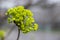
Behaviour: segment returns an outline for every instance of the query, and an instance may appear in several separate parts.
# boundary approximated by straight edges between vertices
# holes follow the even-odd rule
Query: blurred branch
[[[41,0],[36,3],[31,6],[40,5],[42,5],[40,4],[45,3],[46,0]]]
[[[29,0],[27,4],[23,6],[25,6],[25,9],[29,8],[32,4],[32,0]]]
[[[51,8],[55,6],[56,4],[55,3],[51,4],[46,1],[48,0],[41,0],[36,3],[31,6],[39,6],[43,8]]]
[[[14,29],[15,27],[15,25],[12,26],[12,27],[8,32],[5,38],[7,38],[11,33]]]

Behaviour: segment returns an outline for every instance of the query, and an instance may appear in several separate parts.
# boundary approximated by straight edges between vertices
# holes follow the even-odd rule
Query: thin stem
[[[18,29],[18,33],[17,40],[19,40],[20,34],[20,29]]]
[[[19,26],[15,20],[14,22],[18,28],[18,33],[17,40],[19,40],[20,34],[20,29],[19,28],[20,24]]]

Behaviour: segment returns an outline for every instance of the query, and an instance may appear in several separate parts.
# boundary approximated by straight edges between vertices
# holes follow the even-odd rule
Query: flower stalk
[[[20,29],[18,29],[18,33],[17,40],[19,40],[20,34]]]

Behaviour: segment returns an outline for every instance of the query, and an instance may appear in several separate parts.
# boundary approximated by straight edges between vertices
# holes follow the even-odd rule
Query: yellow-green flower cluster
[[[15,24],[17,24],[20,30],[24,33],[26,33],[33,30],[37,30],[38,29],[38,24],[34,23],[35,21],[33,17],[33,13],[30,10],[27,9],[24,9],[24,7],[23,6],[17,6],[17,7],[12,8],[7,11],[6,15],[8,15],[8,21],[9,23],[14,22]],[[14,21],[15,21],[15,22]]]
[[[1,38],[5,36],[4,34],[6,33],[2,30],[0,30],[0,36]]]

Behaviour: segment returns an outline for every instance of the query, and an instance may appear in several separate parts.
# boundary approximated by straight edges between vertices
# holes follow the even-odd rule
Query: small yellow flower
[[[12,18],[12,20],[15,20],[15,18]]]
[[[27,29],[25,30],[29,32],[31,30]]]
[[[38,28],[38,24],[35,23],[34,26],[34,27],[35,32]]]
[[[33,30],[33,28],[31,27],[28,28],[31,30]]]

